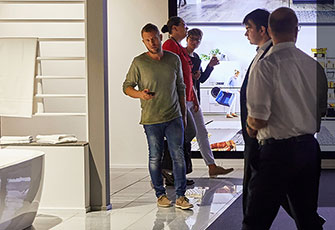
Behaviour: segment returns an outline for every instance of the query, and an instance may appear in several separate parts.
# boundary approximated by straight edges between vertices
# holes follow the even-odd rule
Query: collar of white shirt
[[[272,48],[272,52],[278,51],[283,49],[295,47],[295,42],[281,42],[283,43],[279,43],[273,46]]]
[[[257,52],[261,51],[265,51],[268,46],[269,46],[272,41],[270,38],[267,42],[266,42],[261,46],[259,48],[259,45],[256,49]]]

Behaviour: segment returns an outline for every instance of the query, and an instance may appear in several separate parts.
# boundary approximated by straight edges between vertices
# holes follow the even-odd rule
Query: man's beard
[[[148,50],[149,52],[153,54],[157,54],[161,52],[161,48],[156,48],[155,50],[149,49]]]

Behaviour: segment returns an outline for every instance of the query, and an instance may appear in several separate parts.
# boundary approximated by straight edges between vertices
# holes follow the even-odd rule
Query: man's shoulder
[[[136,59],[136,61],[140,60],[145,59],[147,54],[146,53],[146,52],[139,54],[138,56],[134,57],[134,62]]]
[[[135,65],[139,65],[139,64],[144,62],[147,58],[147,55],[145,51],[144,53],[140,54],[137,56],[133,58],[132,64]]]
[[[163,50],[164,56],[168,58],[175,59],[177,61],[179,58],[179,56],[172,52],[171,51]]]

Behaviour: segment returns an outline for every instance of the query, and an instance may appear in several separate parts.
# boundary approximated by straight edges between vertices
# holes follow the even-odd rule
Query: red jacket
[[[186,86],[186,101],[194,101],[193,81],[192,78],[192,63],[190,58],[185,48],[172,39],[171,38],[164,42],[163,46],[163,50],[166,50],[174,53],[179,56],[180,60],[181,58],[182,67],[184,82]]]

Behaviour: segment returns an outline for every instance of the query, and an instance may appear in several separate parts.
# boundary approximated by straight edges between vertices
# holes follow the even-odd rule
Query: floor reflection
[[[118,201],[120,206],[109,211],[93,212],[87,213],[51,211],[45,213],[40,212],[34,223],[32,230],[58,229],[67,230],[77,229],[86,230],[119,230],[123,229],[132,230],[145,229],[152,230],[166,229],[173,230],[187,230],[192,229],[197,230],[206,229],[219,216],[228,208],[231,203],[238,198],[242,190],[242,179],[243,170],[236,170],[232,173],[230,178],[220,178],[212,179],[208,178],[208,173],[206,168],[200,170],[196,169],[191,175],[190,179],[195,181],[195,185],[187,188],[186,195],[194,206],[193,210],[181,210],[174,207],[165,208],[157,207],[154,192],[150,186],[150,179],[148,174],[143,179],[143,174],[147,173],[147,169],[135,170],[133,174],[128,172],[122,177],[122,186],[115,188],[112,197],[113,202]],[[167,196],[175,203],[175,192],[174,187],[169,186],[167,189]],[[142,178],[133,182],[135,175]],[[125,179],[129,180],[129,184],[123,183]],[[114,185],[117,186],[117,181],[114,181]]]

